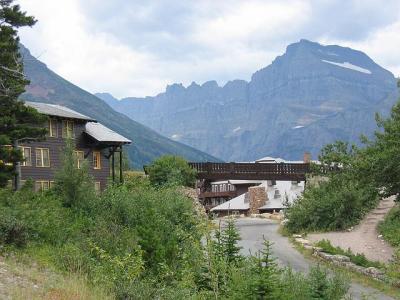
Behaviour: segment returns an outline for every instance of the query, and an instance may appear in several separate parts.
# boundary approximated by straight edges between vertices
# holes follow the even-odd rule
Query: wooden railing
[[[305,180],[305,176],[310,170],[309,164],[303,163],[216,163],[210,162],[202,163],[192,162],[188,164],[197,171],[197,175],[199,179],[263,179],[268,180],[272,179],[279,180]]]

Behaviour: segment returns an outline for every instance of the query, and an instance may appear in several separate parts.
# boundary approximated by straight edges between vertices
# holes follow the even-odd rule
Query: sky
[[[337,44],[363,51],[379,64],[390,71],[396,76],[400,76],[400,0],[212,0],[143,0],[17,0],[23,10],[36,17],[38,21],[34,28],[20,28],[21,41],[33,54],[51,69],[66,79],[90,92],[108,92],[118,98],[152,96],[164,91],[168,84],[183,83],[186,87],[193,81],[201,84],[209,80],[216,80],[220,86],[233,79],[249,80],[254,72],[270,64],[275,57],[284,53],[287,45],[304,38],[324,44]]]

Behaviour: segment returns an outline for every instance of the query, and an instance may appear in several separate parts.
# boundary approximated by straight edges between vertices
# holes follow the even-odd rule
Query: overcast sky
[[[378,63],[398,76],[400,75],[400,0],[254,0],[169,0],[136,1],[132,0],[19,0],[23,10],[36,17],[39,22],[32,28],[20,30],[21,39],[31,52],[59,75],[91,92],[109,92],[118,97],[155,95],[165,90],[166,85],[177,82],[187,85],[194,81],[200,84],[208,80],[215,80],[222,85],[232,79],[249,79],[255,71],[270,64],[275,57],[283,53],[287,45],[304,38],[326,44],[337,44],[362,50]]]

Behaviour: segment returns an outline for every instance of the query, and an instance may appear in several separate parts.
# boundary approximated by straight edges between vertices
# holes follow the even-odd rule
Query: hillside
[[[30,81],[30,85],[26,88],[26,92],[21,96],[22,100],[51,103],[63,105],[89,116],[95,119],[119,133],[132,140],[133,144],[127,148],[128,153],[130,160],[135,168],[141,168],[143,164],[148,164],[154,159],[165,154],[173,154],[182,156],[191,161],[216,161],[216,158],[190,147],[169,139],[144,126],[122,114],[115,111],[108,105],[95,96],[62,78],[52,71],[43,63],[33,57],[27,49],[21,46],[21,51],[24,58],[24,66],[26,75]]]
[[[374,116],[375,112],[388,113],[397,98],[396,80],[392,74],[378,65],[362,52],[334,45],[326,46],[305,40],[287,46],[285,53],[274,60],[272,64],[254,73],[250,81],[234,80],[221,87],[214,81],[209,81],[201,85],[194,83],[187,87],[177,84],[168,86],[166,91],[154,97],[138,98],[126,98],[118,101],[109,94],[97,94],[115,109],[120,112],[168,137],[229,161],[253,160],[267,155],[283,157],[289,159],[300,159],[305,151],[310,151],[315,158],[323,145],[339,139],[356,142],[361,133],[371,134],[375,128]]]

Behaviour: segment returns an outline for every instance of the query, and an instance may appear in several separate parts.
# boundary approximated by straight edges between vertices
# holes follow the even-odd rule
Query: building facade
[[[48,189],[53,185],[56,173],[62,166],[63,155],[65,146],[68,139],[72,140],[75,146],[76,168],[82,168],[84,160],[87,160],[90,174],[94,179],[96,191],[104,190],[110,177],[115,173],[115,163],[114,156],[116,152],[122,151],[122,146],[132,143],[131,141],[102,125],[95,120],[79,113],[62,106],[42,103],[26,102],[26,105],[30,106],[36,109],[40,112],[48,116],[48,121],[44,125],[48,131],[46,138],[40,141],[32,140],[23,140],[19,144],[23,154],[24,160],[20,165],[20,179],[22,184],[29,179],[33,179],[36,190],[44,190]]]

